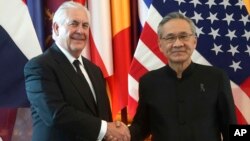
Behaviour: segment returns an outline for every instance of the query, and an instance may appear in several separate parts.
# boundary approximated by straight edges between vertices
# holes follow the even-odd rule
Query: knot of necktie
[[[73,64],[75,67],[78,74],[83,75],[83,74],[80,68],[80,64],[81,64],[79,60],[74,60]]]

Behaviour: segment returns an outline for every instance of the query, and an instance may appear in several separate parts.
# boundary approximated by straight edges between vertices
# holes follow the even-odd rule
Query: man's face
[[[56,32],[56,42],[62,47],[69,51],[70,54],[75,57],[79,57],[79,56],[86,45],[88,40],[89,34],[89,21],[86,11],[85,13],[83,9],[71,9],[67,11],[66,18],[63,24],[54,23],[53,27]]]
[[[180,19],[173,19],[164,24],[162,28],[162,36],[158,41],[160,47],[160,51],[167,57],[169,62],[172,63],[179,63],[177,64],[189,63],[191,60],[191,56],[195,48],[196,48],[197,40],[196,36],[192,33],[191,28],[188,22],[184,20]]]

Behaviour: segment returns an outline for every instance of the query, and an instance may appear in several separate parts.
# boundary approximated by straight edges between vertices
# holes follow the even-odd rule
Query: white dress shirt
[[[96,101],[96,97],[94,89],[91,81],[84,67],[84,66],[81,56],[78,58],[73,57],[68,51],[56,43],[56,44],[58,47],[70,62],[72,66],[76,70],[75,66],[73,64],[74,60],[78,59],[80,62],[81,63],[80,68],[85,77],[85,78],[87,81],[89,85],[93,95],[95,101]],[[98,136],[97,141],[101,141],[104,137],[107,131],[107,122],[103,120],[101,122],[101,128]]]

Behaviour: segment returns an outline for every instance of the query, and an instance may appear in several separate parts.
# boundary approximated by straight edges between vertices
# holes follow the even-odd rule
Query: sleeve
[[[32,60],[26,64],[24,69],[26,90],[28,98],[31,104],[32,116],[39,122],[43,122],[46,126],[51,127],[56,127],[74,135],[80,138],[87,138],[91,140],[96,140],[100,131],[101,125],[101,120],[98,118],[89,114],[79,110],[66,101],[60,84],[59,79],[56,75],[55,70],[53,70],[51,65],[49,65],[43,61]]]
[[[229,125],[232,124],[236,124],[237,122],[236,118],[235,107],[230,84],[230,81],[227,75],[223,72],[221,76],[219,90],[218,102],[219,122],[220,129],[223,136],[223,140],[225,141],[229,141]]]
[[[144,85],[144,81],[142,78],[139,83],[139,98],[138,105],[135,116],[134,117],[131,125],[129,128],[131,136],[131,141],[142,141],[150,134],[149,119],[148,111],[146,101],[146,93],[144,92],[148,92],[144,89],[148,87]]]
[[[107,122],[103,120],[102,121],[101,127],[97,140],[99,141],[100,139],[100,141],[104,138],[107,131]]]

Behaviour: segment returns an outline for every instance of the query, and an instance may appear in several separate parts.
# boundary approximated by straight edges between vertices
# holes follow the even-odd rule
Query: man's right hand
[[[128,127],[123,123],[119,121],[114,121],[116,122],[108,122],[107,125],[107,131],[105,136],[105,140],[110,141],[130,141],[130,133]]]

